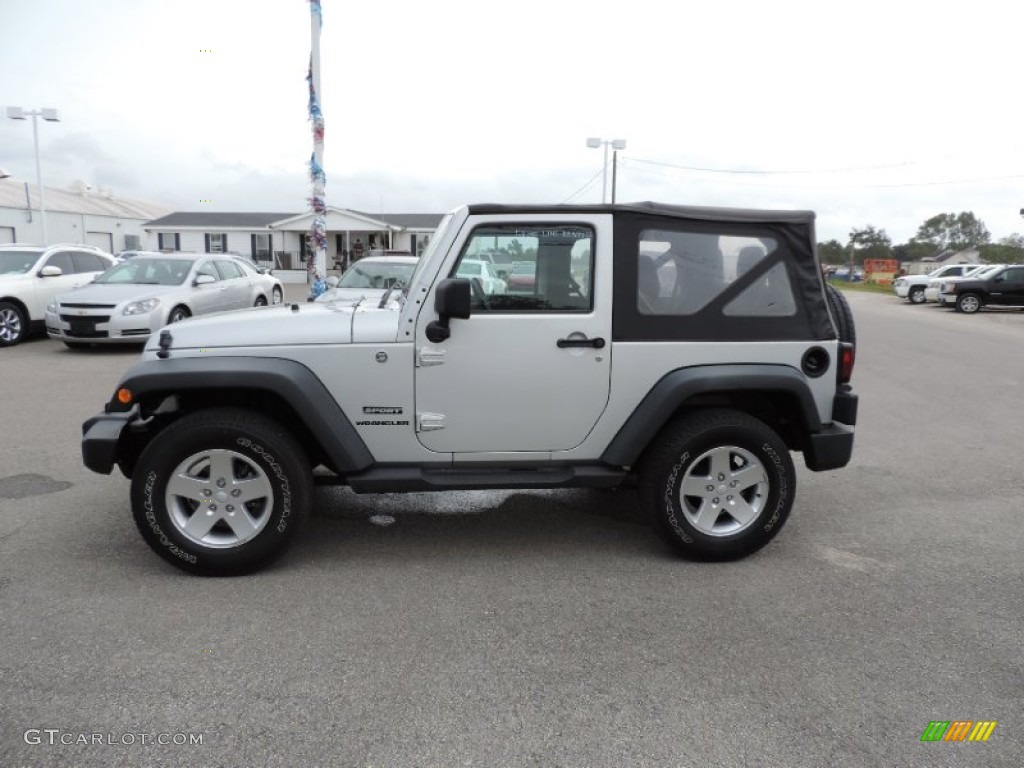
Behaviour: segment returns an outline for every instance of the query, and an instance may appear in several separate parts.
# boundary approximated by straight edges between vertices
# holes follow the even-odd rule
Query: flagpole
[[[320,97],[321,92],[320,73],[320,39],[322,23],[322,10],[320,0],[308,0],[311,14],[311,50],[309,70],[307,76],[309,88],[309,118],[312,124],[313,150],[309,166],[312,185],[312,196],[308,202],[314,215],[309,234],[312,251],[307,261],[307,280],[310,287],[309,299],[313,300],[326,290],[326,251],[327,247],[325,190],[326,178],[323,168],[324,122]]]

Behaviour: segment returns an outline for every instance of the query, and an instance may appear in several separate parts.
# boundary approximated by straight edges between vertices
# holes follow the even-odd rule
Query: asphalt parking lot
[[[1020,766],[1024,748],[1024,602],[1021,457],[1024,423],[1019,388],[1024,376],[1024,311],[987,311],[971,317],[878,294],[850,293],[860,343],[854,385],[862,399],[853,464],[840,471],[816,474],[799,467],[797,499],[788,525],[768,547],[743,562],[691,564],[672,557],[636,514],[633,492],[480,492],[359,497],[340,489],[318,489],[315,512],[287,557],[250,578],[189,578],[163,562],[144,545],[129,516],[127,480],[90,474],[79,460],[80,423],[99,409],[138,352],[114,348],[74,352],[43,338],[0,352],[0,766],[22,766],[694,766]],[[985,743],[921,742],[929,721],[997,721]],[[377,513],[397,518],[386,528],[368,522]]]

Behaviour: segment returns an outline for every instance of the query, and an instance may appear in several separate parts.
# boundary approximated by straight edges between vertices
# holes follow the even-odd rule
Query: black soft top
[[[648,201],[631,203],[591,205],[528,205],[474,204],[467,206],[471,214],[510,214],[514,215],[533,214],[595,213],[640,213],[688,220],[766,224],[814,224],[815,212],[805,210],[774,210],[674,205]]]

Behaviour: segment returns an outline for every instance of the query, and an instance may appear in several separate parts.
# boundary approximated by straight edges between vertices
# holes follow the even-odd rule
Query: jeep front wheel
[[[708,410],[685,415],[669,426],[648,453],[640,470],[640,496],[658,531],[678,553],[697,560],[721,560],[743,557],[761,548],[782,528],[792,507],[795,490],[795,470],[787,446],[769,426],[745,413],[728,410]]]
[[[142,536],[160,556],[181,569],[198,575],[221,576],[245,574],[266,565],[285,550],[310,505],[312,480],[308,463],[299,443],[277,423],[255,413],[239,409],[216,409],[189,413],[154,436],[141,455],[133,473],[131,492],[133,516]]]

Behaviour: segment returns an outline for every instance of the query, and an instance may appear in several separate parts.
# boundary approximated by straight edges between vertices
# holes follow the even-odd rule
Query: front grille
[[[111,316],[107,315],[69,315],[63,314],[59,316],[62,321],[70,323],[83,322],[91,323],[92,324],[109,322]]]
[[[73,329],[65,332],[65,335],[69,337],[82,338],[107,338],[109,335],[107,331],[102,331],[79,329]]]
[[[117,304],[100,304],[78,303],[61,302],[59,307],[66,308],[99,309],[113,309]]]

